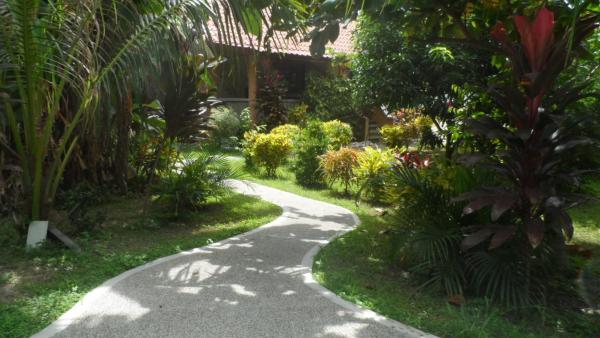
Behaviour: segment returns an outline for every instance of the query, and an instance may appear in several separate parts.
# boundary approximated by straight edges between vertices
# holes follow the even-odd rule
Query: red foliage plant
[[[418,152],[414,151],[400,153],[396,155],[396,160],[406,166],[411,168],[420,169],[429,167],[431,164],[431,160],[429,156],[422,158],[421,157]]]
[[[462,213],[470,214],[487,207],[491,207],[491,224],[481,225],[466,232],[461,249],[467,250],[485,243],[492,249],[505,245],[515,248],[528,267],[534,250],[546,239],[554,254],[559,255],[564,252],[565,239],[571,238],[573,231],[572,221],[565,210],[570,197],[562,187],[576,184],[579,170],[574,170],[570,162],[571,148],[592,143],[592,140],[577,135],[574,126],[565,125],[565,108],[582,97],[583,86],[564,85],[560,88],[554,88],[557,77],[568,67],[573,56],[570,49],[579,47],[598,25],[599,15],[588,15],[580,17],[572,27],[567,27],[562,34],[555,34],[556,26],[553,12],[544,7],[538,11],[533,21],[524,16],[514,16],[514,23],[520,38],[519,43],[511,40],[504,24],[500,22],[493,27],[491,34],[510,61],[513,77],[513,83],[493,86],[490,90],[491,96],[508,117],[508,126],[488,116],[468,121],[468,126],[473,133],[502,144],[503,151],[491,156],[477,154],[467,157],[470,163],[486,162],[487,168],[492,168],[504,178],[502,185],[497,187],[484,187],[458,196],[455,201],[469,201]]]

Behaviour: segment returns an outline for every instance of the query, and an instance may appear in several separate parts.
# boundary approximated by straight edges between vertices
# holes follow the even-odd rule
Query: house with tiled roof
[[[255,37],[250,35],[241,35],[234,39],[229,39],[225,42],[221,39],[215,38],[211,43],[218,46],[220,51],[228,61],[217,71],[218,98],[237,111],[249,106],[256,121],[256,100],[260,84],[260,74],[268,69],[276,71],[283,78],[287,88],[287,93],[283,100],[286,105],[290,106],[299,101],[305,91],[309,74],[326,72],[330,66],[334,54],[350,54],[354,52],[352,36],[355,26],[354,22],[340,27],[339,37],[333,42],[327,45],[325,54],[321,56],[312,56],[310,50],[310,41],[304,41],[297,37],[288,37],[285,33],[276,31],[266,42],[259,43]],[[212,35],[216,37],[218,33],[215,29]]]

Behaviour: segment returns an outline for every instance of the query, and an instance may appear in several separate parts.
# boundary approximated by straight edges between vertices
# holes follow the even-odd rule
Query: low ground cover
[[[600,335],[598,315],[563,310],[555,305],[530,307],[519,312],[493,304],[485,299],[468,298],[462,307],[449,304],[442,291],[429,288],[420,288],[422,281],[418,281],[408,272],[401,269],[394,261],[395,247],[401,244],[398,238],[389,235],[393,218],[375,206],[362,202],[358,205],[352,195],[356,188],[346,195],[341,184],[334,185],[333,189],[323,188],[306,189],[295,183],[294,176],[289,168],[281,168],[276,178],[269,178],[256,171],[247,171],[250,180],[307,197],[343,206],[355,212],[361,220],[361,225],[355,230],[339,238],[323,248],[316,257],[313,269],[316,279],[326,287],[346,299],[402,322],[440,336],[457,337],[590,337]],[[595,257],[600,256],[600,203],[593,200],[571,211],[575,224],[575,234],[571,244],[577,244],[584,250],[591,250]],[[592,192],[600,186],[600,181],[594,181],[587,186]],[[242,167],[242,160],[236,163]]]
[[[146,216],[142,214],[145,199],[138,197],[120,197],[93,209],[106,215],[104,222],[95,230],[82,233],[75,240],[83,246],[83,252],[78,254],[51,243],[40,249],[29,252],[13,247],[0,247],[0,337],[27,337],[45,327],[75,304],[86,293],[106,280],[132,268],[158,258],[205,245],[245,232],[271,221],[281,214],[281,209],[274,205],[251,197],[230,193],[219,199],[210,199],[202,209],[174,219],[169,209],[152,207]]]

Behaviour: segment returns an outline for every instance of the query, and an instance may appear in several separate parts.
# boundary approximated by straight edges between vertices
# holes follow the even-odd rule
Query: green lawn
[[[232,193],[218,200],[211,200],[203,210],[191,214],[183,220],[171,220],[165,210],[154,208],[144,220],[141,214],[143,200],[139,198],[120,198],[95,208],[108,216],[100,229],[79,236],[76,240],[85,249],[80,254],[52,245],[28,253],[21,249],[0,248],[0,333],[0,337],[27,337],[45,327],[71,307],[86,293],[106,280],[122,272],[160,257],[201,246],[245,232],[271,221],[279,216],[282,211],[278,206],[250,197]]]
[[[565,313],[545,308],[532,308],[527,316],[513,314],[483,300],[467,299],[467,304],[460,308],[447,304],[444,294],[418,288],[419,284],[409,278],[407,274],[397,270],[391,262],[390,255],[392,242],[387,234],[391,219],[379,215],[376,209],[364,202],[358,207],[352,198],[328,189],[306,189],[296,184],[292,173],[284,167],[276,179],[268,178],[256,172],[247,172],[248,178],[253,181],[311,198],[347,207],[358,215],[362,223],[357,229],[341,237],[322,249],[317,256],[313,268],[316,279],[326,287],[344,298],[402,322],[443,337],[600,337],[600,316],[577,313]],[[596,249],[600,248],[600,203],[595,202],[572,211],[576,221],[576,234],[573,242]],[[242,161],[234,161],[241,167]]]

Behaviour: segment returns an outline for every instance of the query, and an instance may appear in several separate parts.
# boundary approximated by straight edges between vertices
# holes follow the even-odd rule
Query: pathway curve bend
[[[33,337],[262,337],[435,337],[418,330],[359,307],[340,298],[318,284],[312,277],[312,259],[321,246],[358,225],[358,217],[346,209],[249,182],[230,181],[236,191],[261,198],[282,207],[285,211],[278,219],[257,229],[204,247],[162,258],[124,273],[106,282],[89,293],[69,311]]]

